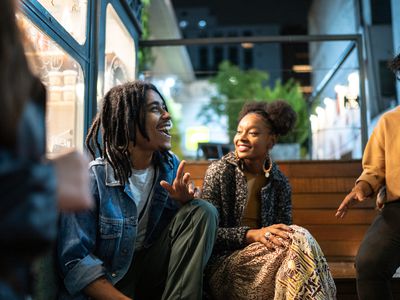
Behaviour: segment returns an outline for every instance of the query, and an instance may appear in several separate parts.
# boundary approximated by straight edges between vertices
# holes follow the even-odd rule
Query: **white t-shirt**
[[[150,209],[153,190],[155,179],[155,171],[154,166],[149,166],[151,167],[141,170],[132,169],[132,175],[128,178],[129,183],[129,187],[132,193],[133,198],[137,208],[138,220],[138,227],[135,248],[139,249],[142,247],[145,237],[148,222],[149,210]]]

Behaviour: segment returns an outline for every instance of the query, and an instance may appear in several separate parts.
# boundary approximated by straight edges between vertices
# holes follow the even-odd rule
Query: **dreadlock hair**
[[[136,146],[136,129],[140,132],[143,137],[150,140],[145,126],[146,122],[146,97],[149,90],[156,92],[165,103],[164,98],[153,84],[138,80],[120,85],[114,87],[107,92],[103,99],[101,108],[97,114],[89,130],[85,143],[87,148],[95,160],[97,150],[100,156],[108,161],[113,169],[118,180],[122,183],[126,183],[131,175],[132,164],[128,147],[131,141]],[[101,142],[99,139],[99,131],[102,135]]]
[[[270,129],[272,133],[278,135],[278,136],[285,135],[290,132],[293,128],[296,122],[297,117],[296,113],[290,105],[286,102],[282,100],[277,100],[270,103],[264,102],[250,102],[245,104],[239,114],[238,122],[249,113],[254,113],[260,115]]]

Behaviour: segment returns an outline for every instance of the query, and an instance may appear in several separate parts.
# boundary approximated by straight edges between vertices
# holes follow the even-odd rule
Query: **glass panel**
[[[80,44],[84,44],[86,37],[87,10],[88,0],[39,0],[37,1],[47,9],[50,13]]]
[[[276,160],[311,159],[357,159],[361,157],[361,133],[359,75],[357,53],[353,50],[336,73],[322,89],[321,86],[348,48],[349,42],[336,43],[332,42],[320,43],[303,43],[300,48],[289,43],[283,55],[282,48],[276,43],[243,43],[231,44],[152,47],[151,52],[154,58],[153,62],[140,64],[148,68],[139,71],[139,76],[147,79],[156,85],[167,99],[174,123],[173,151],[187,159],[202,158],[215,158],[233,148],[233,137],[236,130],[238,113],[246,101],[262,101],[285,100],[297,111],[298,121],[293,131],[286,136],[280,138],[270,154]],[[294,49],[298,49],[302,55],[295,55]],[[318,95],[311,96],[313,92],[317,92],[318,87]]]
[[[310,44],[310,67],[312,70],[312,85],[315,90],[322,82],[326,82],[314,97],[309,99],[312,103],[312,108],[310,118],[312,136],[311,141],[311,150],[310,154],[313,159],[360,159],[362,155],[361,142],[361,119],[360,102],[359,75],[357,55],[356,49],[349,52],[351,42],[315,42]],[[345,52],[349,54],[340,67],[332,77],[327,77],[337,63],[343,59]]]
[[[106,24],[106,34],[105,57],[104,89],[105,93],[113,86],[135,79],[135,45],[133,39],[117,14],[113,7],[109,4],[107,7]]]
[[[26,34],[27,38],[26,53],[34,68],[47,88],[47,106],[46,116],[47,138],[47,150],[49,154],[54,154],[70,148],[77,148],[82,150],[83,148],[84,93],[84,79],[82,70],[79,64],[69,55],[65,52],[51,39],[46,35],[24,16],[18,16],[22,29]]]

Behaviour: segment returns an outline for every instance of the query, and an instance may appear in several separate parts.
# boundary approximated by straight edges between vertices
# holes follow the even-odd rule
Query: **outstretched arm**
[[[349,208],[358,203],[370,198],[372,196],[373,192],[372,188],[368,182],[364,181],[359,181],[352,190],[345,198],[340,205],[335,215],[338,218],[343,218],[346,214]]]

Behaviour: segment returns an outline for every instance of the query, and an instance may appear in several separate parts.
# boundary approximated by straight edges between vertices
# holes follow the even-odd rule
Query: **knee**
[[[191,207],[194,211],[194,215],[200,219],[205,221],[211,225],[216,226],[218,225],[218,212],[216,208],[210,203],[204,200],[199,199],[195,199],[190,202]]]
[[[369,249],[369,251],[364,251],[361,247],[357,255],[355,261],[355,265],[358,277],[366,278],[380,276],[384,271],[385,263],[382,256],[380,252],[373,251],[373,249]]]

